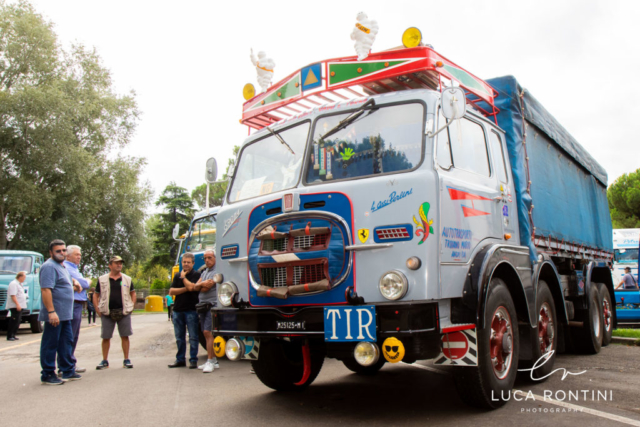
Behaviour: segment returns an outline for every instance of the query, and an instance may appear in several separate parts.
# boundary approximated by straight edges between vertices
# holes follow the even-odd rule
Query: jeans
[[[7,339],[11,338],[15,338],[17,332],[20,326],[21,322],[22,310],[18,311],[17,308],[11,308],[10,311],[11,315],[8,322]]]
[[[196,311],[190,311],[178,312],[174,311],[173,316],[174,332],[178,349],[176,355],[176,362],[185,362],[186,350],[186,339],[185,335],[187,328],[189,332],[190,358],[189,362],[197,362],[197,358],[199,343],[198,333],[199,321],[198,316]]]
[[[80,301],[74,301],[73,308],[72,331],[73,335],[73,339],[71,355],[71,359],[74,365],[78,362],[74,355],[78,340],[82,321],[82,315],[83,303]],[[59,365],[61,360],[58,360]]]
[[[41,339],[40,360],[42,369],[41,374],[41,379],[44,380],[55,374],[56,362],[56,354],[58,357],[58,367],[62,372],[63,378],[67,378],[75,374],[75,364],[71,358],[73,339],[71,320],[61,321],[57,327],[52,326],[49,322],[44,322],[44,330]]]

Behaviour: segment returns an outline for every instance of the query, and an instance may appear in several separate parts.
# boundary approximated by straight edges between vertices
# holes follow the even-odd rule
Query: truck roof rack
[[[358,61],[356,56],[330,59],[311,64],[296,71],[270,87],[268,91],[257,95],[243,104],[243,111],[241,123],[255,129],[261,129],[281,120],[307,113],[314,108],[333,103],[362,98],[372,95],[390,92],[424,88],[439,90],[455,82],[464,89],[467,95],[467,103],[487,117],[492,117],[497,122],[498,110],[494,103],[494,98],[499,94],[489,84],[455,64],[436,52],[430,47],[420,46],[412,48],[400,48],[370,54],[364,61]],[[482,101],[489,108],[484,108],[477,104]]]

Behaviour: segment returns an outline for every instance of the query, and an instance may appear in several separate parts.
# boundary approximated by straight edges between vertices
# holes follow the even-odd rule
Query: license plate
[[[278,330],[301,331],[307,330],[306,329],[305,321],[276,321],[276,329]]]
[[[324,334],[326,342],[344,342],[359,341],[376,342],[376,323],[375,306],[348,306],[346,307],[324,307]]]

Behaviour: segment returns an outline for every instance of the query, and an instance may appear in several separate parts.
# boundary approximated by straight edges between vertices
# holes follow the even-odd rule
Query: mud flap
[[[259,339],[252,337],[242,336],[236,337],[241,340],[244,344],[245,348],[245,352],[241,359],[246,360],[257,360],[259,355],[259,348],[260,344]]]
[[[441,353],[435,359],[434,364],[439,365],[466,366],[478,366],[477,355],[477,339],[476,328],[442,334],[441,339]]]

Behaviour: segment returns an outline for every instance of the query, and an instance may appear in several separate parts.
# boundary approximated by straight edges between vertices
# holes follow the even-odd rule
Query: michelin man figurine
[[[266,56],[265,52],[262,51],[258,52],[257,60],[254,54],[252,48],[250,57],[252,62],[256,68],[257,74],[257,79],[258,83],[262,89],[263,93],[267,91],[272,80],[275,66],[275,62],[271,59]]]
[[[367,15],[363,12],[360,12],[357,16],[357,22],[351,34],[351,39],[355,41],[354,45],[359,61],[363,60],[367,58],[379,29],[377,21],[368,19]]]

